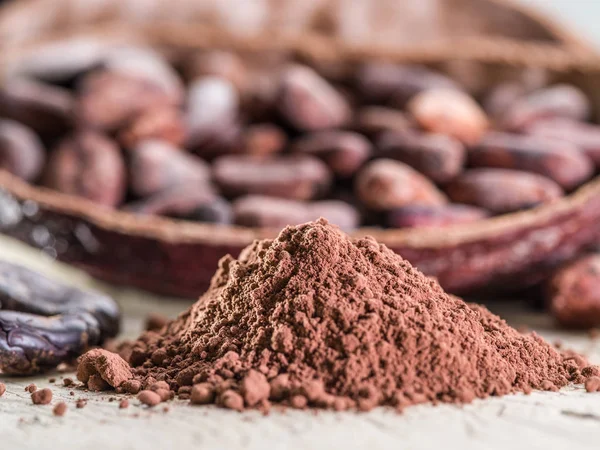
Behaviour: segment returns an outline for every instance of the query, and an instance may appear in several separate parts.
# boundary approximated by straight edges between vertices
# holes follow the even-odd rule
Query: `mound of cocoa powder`
[[[352,408],[368,410],[381,404],[399,408],[425,402],[467,403],[474,399],[536,389],[555,390],[571,382],[584,382],[587,372],[596,372],[578,355],[558,352],[536,334],[523,335],[481,306],[469,304],[444,292],[436,281],[428,278],[395,253],[369,237],[354,241],[323,219],[305,225],[286,227],[275,240],[257,241],[243,251],[238,260],[228,257],[223,258],[209,290],[190,309],[159,332],[147,331],[128,351],[134,377],[143,385],[165,380],[175,392],[180,389],[195,404],[215,403],[236,410],[250,407],[266,408],[272,402],[300,408],[311,406],[341,410]]]

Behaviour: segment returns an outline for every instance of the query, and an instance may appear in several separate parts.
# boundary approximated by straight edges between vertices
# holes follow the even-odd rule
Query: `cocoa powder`
[[[132,345],[130,360],[135,379],[147,386],[163,380],[174,390],[193,385],[190,396],[194,404],[214,403],[235,410],[251,407],[266,408],[273,402],[298,408],[313,407],[368,410],[380,405],[388,405],[398,409],[424,402],[468,403],[474,399],[539,389],[554,391],[570,382],[583,383],[582,369],[588,364],[581,356],[559,352],[534,333],[523,335],[481,306],[469,304],[444,292],[436,281],[429,279],[399,256],[370,237],[354,241],[322,219],[305,225],[286,227],[275,240],[258,241],[244,250],[237,261],[229,256],[223,258],[208,290],[190,309],[158,332],[146,332]],[[153,356],[158,352],[170,356],[157,365]],[[143,391],[147,395],[158,397],[153,391]]]

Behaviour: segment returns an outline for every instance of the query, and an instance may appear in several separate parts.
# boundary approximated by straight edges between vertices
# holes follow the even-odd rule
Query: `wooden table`
[[[61,378],[74,374],[53,374],[21,379],[0,376],[9,389],[0,400],[0,449],[150,449],[191,448],[214,449],[379,449],[495,449],[514,448],[535,449],[600,449],[600,393],[588,395],[580,385],[566,388],[557,393],[535,392],[528,396],[516,395],[475,402],[464,407],[427,405],[410,408],[401,416],[385,408],[366,413],[303,412],[299,411],[274,412],[265,418],[257,412],[237,413],[210,407],[193,407],[179,400],[169,403],[169,412],[163,412],[163,405],[152,410],[140,406],[137,400],[132,400],[130,408],[120,411],[117,400],[109,403],[110,393],[90,394],[75,390],[75,396],[68,395],[71,389],[63,387]],[[160,312],[173,317],[192,302],[161,298],[135,290],[112,287],[95,281],[78,271],[53,262],[21,244],[0,237],[0,258],[20,263],[76,284],[106,291],[119,301],[124,313],[124,337],[135,337],[142,329],[143,320],[149,312]],[[586,354],[593,362],[600,363],[600,341],[594,341],[585,333],[569,333],[556,330],[546,315],[526,311],[519,303],[498,302],[489,306],[513,325],[527,325],[551,341],[560,340],[566,345]],[[54,403],[61,400],[68,402],[69,408],[64,418],[53,417],[51,406],[33,406],[24,387],[30,383],[54,389]],[[75,400],[83,397],[89,401],[85,409],[75,409]],[[58,378],[55,384],[48,383],[50,376]]]

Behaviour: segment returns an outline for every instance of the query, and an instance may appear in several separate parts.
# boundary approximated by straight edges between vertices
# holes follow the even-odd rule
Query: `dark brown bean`
[[[445,183],[456,177],[463,169],[466,158],[466,150],[461,142],[449,136],[440,134],[421,133],[415,131],[411,132],[385,132],[377,142],[378,156],[397,160],[407,164],[437,183]]]
[[[267,123],[249,125],[243,132],[241,136],[241,149],[245,154],[262,157],[280,153],[285,147],[287,143],[287,136],[281,128],[273,124]]]
[[[296,129],[302,131],[313,131],[340,127],[349,121],[351,114],[350,106],[341,94],[331,85],[310,67],[298,65],[292,65],[282,72],[277,103],[281,115]]]
[[[389,210],[409,205],[419,204],[428,205],[442,205],[447,202],[446,198],[431,181],[407,165],[403,163],[388,159],[380,159],[370,163],[359,172],[355,181],[355,192],[364,205],[374,210]]]
[[[239,92],[244,92],[248,83],[249,74],[245,64],[239,56],[231,52],[219,50],[213,50],[199,53],[193,56],[190,60],[185,63],[184,72],[187,79],[192,80],[203,77],[210,76],[218,77],[226,80],[233,84]]]
[[[456,179],[447,187],[446,192],[453,202],[469,204],[480,207],[497,214],[507,213],[533,207],[557,199],[563,195],[562,189],[553,181],[540,175],[508,169],[473,169],[466,172]]]
[[[307,200],[320,197],[328,190],[332,180],[331,173],[325,164],[318,159],[310,156],[300,155],[284,156],[268,159],[258,159],[243,155],[231,155],[222,157],[216,160],[213,166],[213,174],[214,180],[226,196],[238,196],[248,194],[264,195],[301,200]]]
[[[37,179],[41,172],[45,161],[45,152],[42,144],[39,138],[32,130],[17,122],[10,120],[0,119],[0,168],[9,172],[25,180],[30,181]]]
[[[150,139],[156,139],[168,142],[176,146],[180,146],[184,144],[187,136],[184,116],[178,109],[166,107],[167,108],[160,108],[152,109],[142,113],[137,117],[125,128],[119,134],[118,140],[123,147],[131,149],[136,146],[139,142]]]
[[[152,140],[141,142],[132,150],[130,161],[130,186],[133,193],[138,196],[149,196],[178,185],[194,185],[209,184],[211,175],[209,166],[205,161],[163,141]]]
[[[125,165],[119,149],[112,141],[100,134],[88,131],[79,133],[63,141],[51,154],[46,170],[45,179],[46,185],[60,192],[79,196],[95,202],[100,205],[113,207],[121,203],[125,193],[126,181]]]
[[[539,136],[554,141],[563,141],[568,142],[576,146],[588,156],[594,163],[596,168],[600,168],[600,126],[571,120],[557,118],[537,121],[525,131],[535,136]]]
[[[581,90],[573,86],[564,84],[559,84],[554,86],[538,90],[520,99],[507,109],[501,120],[501,124],[505,129],[516,131],[523,130],[529,127],[537,120],[558,117],[576,120],[585,120],[589,117],[591,109],[590,101]]]
[[[0,115],[15,120],[32,129],[42,135],[57,136],[69,129],[73,122],[74,101],[73,97],[69,91],[63,88],[25,79],[10,79],[4,83],[0,91]]]
[[[355,118],[353,127],[358,131],[370,137],[376,137],[381,133],[387,131],[394,131],[401,132],[410,130],[413,127],[411,122],[404,112],[390,108],[378,106],[369,106],[360,109],[357,113]]]
[[[421,127],[432,132],[446,134],[455,138],[466,144],[471,145],[477,143],[488,127],[488,120],[483,110],[470,96],[458,90],[444,89],[430,89],[417,94],[407,105],[407,110]]]
[[[600,254],[590,254],[563,266],[548,280],[546,287],[547,300],[552,314],[558,323],[568,328],[590,328],[600,326]]]
[[[489,133],[482,140],[469,154],[469,163],[475,167],[489,167],[521,170],[541,174],[553,180],[566,190],[570,190],[580,185],[592,177],[594,170],[591,160],[574,145],[564,141],[559,141],[538,137],[527,136],[505,133]]]
[[[389,63],[367,63],[357,72],[356,87],[363,99],[369,102],[388,102],[391,98],[394,105],[402,108],[415,95],[425,90],[436,88],[458,89],[457,85],[450,78],[421,66],[400,65]]]
[[[234,222],[239,225],[252,227],[271,228],[282,228],[288,225],[296,225],[323,217],[332,223],[347,231],[354,229],[359,225],[359,215],[356,209],[345,202],[334,200],[315,202],[305,202],[294,200],[260,196],[248,196],[240,198],[233,203]]]
[[[458,224],[472,223],[484,219],[489,216],[488,212],[480,208],[468,205],[452,204],[440,206],[413,205],[391,210],[387,216],[386,224],[393,228],[435,227],[443,227]]]
[[[346,131],[333,131],[322,131],[309,134],[296,140],[290,148],[293,153],[312,155],[321,159],[325,162],[335,175],[342,177],[350,177],[368,160],[372,153],[372,145],[365,137],[357,133]]]

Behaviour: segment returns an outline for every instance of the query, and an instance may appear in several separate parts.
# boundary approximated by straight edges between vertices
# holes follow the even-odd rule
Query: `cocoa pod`
[[[558,84],[553,86],[535,91],[521,98],[505,111],[499,124],[506,130],[517,131],[525,130],[538,120],[543,119],[561,117],[576,120],[585,120],[589,118],[591,110],[591,105],[589,100],[581,90],[571,85],[563,84]]]
[[[65,361],[72,359],[85,351],[90,347],[99,345],[107,338],[115,336],[118,332],[120,315],[118,307],[112,299],[99,293],[81,290],[58,282],[23,267],[0,260],[0,372],[17,375],[27,375],[50,369]]]
[[[513,169],[536,173],[547,177],[553,180],[566,190],[572,190],[591,178],[594,172],[592,161],[576,146],[567,142],[552,140],[540,137],[527,136],[505,133],[488,133],[478,145],[469,152],[469,162],[471,166]]]
[[[451,89],[459,89],[455,82],[443,75],[421,66],[400,65],[389,63],[367,63],[360,68],[356,77],[356,88],[365,101],[378,103],[391,101],[396,107],[403,108],[409,100],[422,91],[436,88]]]
[[[600,168],[600,126],[593,124],[578,122],[568,119],[559,119],[538,120],[526,130],[529,134],[542,137],[551,140],[568,142],[576,146],[592,160],[597,168]]]
[[[159,85],[142,77],[137,77],[116,72],[104,71],[99,71],[86,76],[83,80],[78,90],[78,102],[76,107],[78,122],[83,126],[106,132],[114,132],[129,123],[140,114],[148,110],[176,105],[181,99],[167,92]]]
[[[185,64],[183,72],[188,80],[192,80],[203,77],[212,76],[224,79],[233,84],[239,92],[244,92],[249,82],[249,75],[248,70],[242,59],[237,55],[231,52],[219,50],[213,50],[196,54]]]
[[[165,190],[179,184],[188,185],[209,184],[211,175],[209,165],[201,159],[185,152],[164,141],[150,140],[139,143],[131,152],[129,177],[131,190],[136,196],[149,196]]]
[[[0,116],[15,120],[32,129],[41,135],[56,136],[66,131],[72,126],[74,107],[75,103],[72,94],[66,89],[27,79],[10,79],[5,82],[0,90]]]
[[[203,183],[198,184],[180,184],[139,201],[125,206],[124,210],[141,215],[160,215],[180,219],[218,224],[230,224],[232,220],[232,213],[230,204],[224,199],[217,195]]]
[[[287,143],[287,136],[281,128],[273,124],[267,123],[262,123],[248,126],[242,133],[241,138],[241,150],[246,154],[260,157],[273,155],[282,152]]]
[[[350,107],[345,98],[331,85],[310,67],[299,65],[292,65],[284,70],[281,77],[277,101],[279,112],[286,121],[299,131],[314,131],[340,127],[349,121],[351,116]]]
[[[508,169],[473,169],[467,171],[447,186],[446,192],[452,201],[477,206],[497,214],[507,213],[529,208],[557,199],[563,195],[562,189],[553,181],[540,175]]]
[[[37,135],[27,127],[15,121],[0,119],[0,169],[6,170],[11,173],[27,181],[32,181],[36,180],[42,171],[45,160],[45,153],[43,145]]]
[[[450,181],[462,172],[466,158],[466,151],[461,142],[450,136],[439,134],[413,132],[385,132],[377,142],[377,154],[382,157],[397,160],[407,164],[437,183],[444,183]]]
[[[112,141],[100,134],[86,130],[64,140],[51,154],[46,169],[45,184],[49,187],[61,192],[86,198],[100,205],[114,207],[121,203],[125,193],[126,181],[126,169],[119,149]]]
[[[318,157],[324,161],[335,175],[342,177],[350,177],[365,163],[372,153],[372,145],[365,137],[357,133],[345,131],[322,131],[309,134],[296,140],[293,144],[290,149],[292,153],[311,155]]]
[[[393,228],[441,227],[459,224],[473,223],[489,217],[489,213],[484,209],[468,205],[453,204],[439,206],[417,205],[411,205],[392,210],[387,215],[386,224]]]
[[[470,96],[458,90],[444,89],[431,89],[422,92],[414,97],[407,105],[407,110],[419,125],[426,130],[437,133],[446,134],[455,138],[468,145],[472,145],[478,142],[488,127],[488,120],[483,110]]]
[[[300,155],[284,156],[268,159],[258,159],[243,155],[229,155],[218,158],[213,165],[213,179],[226,196],[238,196],[248,194],[264,195],[301,200],[313,199],[321,196],[328,190],[332,180],[332,176],[327,166],[318,159],[310,156]]]
[[[387,131],[395,131],[400,132],[409,131],[412,127],[412,123],[404,112],[390,108],[377,106],[370,106],[359,109],[353,122],[353,128],[359,132],[370,137],[376,137],[381,133]]]
[[[355,181],[355,191],[357,196],[365,206],[371,209],[381,211],[389,210],[409,205],[421,204],[426,205],[444,205],[447,201],[445,195],[439,191],[431,181],[407,165],[403,163],[388,159],[380,159],[370,163],[359,172]]]
[[[315,220],[322,216],[332,223],[347,231],[355,229],[359,223],[359,215],[357,210],[347,203],[335,200],[312,202],[305,202],[294,200],[261,196],[246,196],[238,199],[232,204],[234,223],[242,226],[280,229],[288,225],[295,225]]]
[[[566,264],[555,272],[546,283],[545,290],[548,303],[551,313],[557,322],[564,327],[573,328],[591,328],[600,326],[600,254],[590,254]]]

